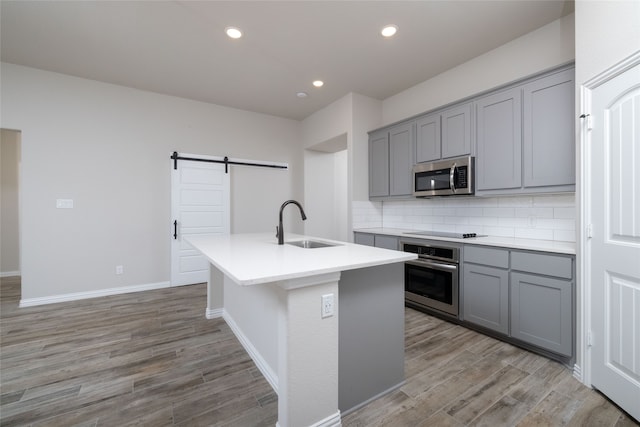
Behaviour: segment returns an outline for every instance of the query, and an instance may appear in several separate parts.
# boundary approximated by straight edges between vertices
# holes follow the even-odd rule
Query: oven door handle
[[[458,266],[453,264],[446,264],[432,261],[428,260],[420,260],[418,261],[407,261],[406,264],[408,264],[419,267],[426,267],[431,268],[442,271],[456,271],[458,268]]]

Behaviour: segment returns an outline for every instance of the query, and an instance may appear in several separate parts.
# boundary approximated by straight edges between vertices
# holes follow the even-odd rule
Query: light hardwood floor
[[[204,284],[19,309],[20,278],[3,278],[0,287],[0,426],[118,426],[137,425],[160,426],[274,426],[277,419],[277,398],[224,321],[204,319],[206,289]],[[562,365],[488,337],[407,308],[405,337],[407,382],[403,387],[344,417],[343,426],[462,426],[466,425],[519,426],[563,425],[622,426],[638,425],[602,396],[577,382]]]

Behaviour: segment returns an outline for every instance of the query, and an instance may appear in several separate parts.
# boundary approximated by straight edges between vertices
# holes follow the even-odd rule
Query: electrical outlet
[[[322,295],[322,299],[321,316],[323,318],[330,317],[334,315],[334,293],[330,294]]]
[[[115,274],[118,275],[122,275],[123,273],[123,266],[121,265],[117,265],[115,268]]]
[[[536,216],[529,216],[528,219],[528,227],[531,228],[536,228],[537,219]]]

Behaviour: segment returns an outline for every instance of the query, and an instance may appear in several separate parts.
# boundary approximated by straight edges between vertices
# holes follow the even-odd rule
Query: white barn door
[[[184,160],[179,160],[177,164],[177,169],[173,169],[172,160],[172,189],[171,193],[172,217],[171,258],[171,286],[176,286],[199,283],[208,281],[209,267],[208,260],[184,241],[184,236],[196,234],[205,235],[230,234],[230,183],[229,174],[225,172],[225,164]]]
[[[588,208],[592,227],[591,252],[586,261],[591,305],[591,384],[640,421],[640,54],[625,71],[614,73],[610,78],[602,79],[591,91],[591,104],[589,122],[590,134],[588,171],[591,193]]]

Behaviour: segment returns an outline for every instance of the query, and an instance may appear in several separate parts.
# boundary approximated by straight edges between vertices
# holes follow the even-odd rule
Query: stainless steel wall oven
[[[435,311],[446,316],[459,318],[459,271],[460,248],[443,244],[406,242],[402,241],[401,245],[403,251],[418,254],[419,259],[405,263],[405,298],[407,305],[427,311]]]

